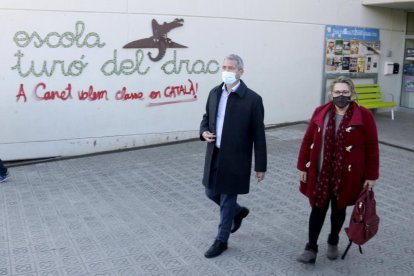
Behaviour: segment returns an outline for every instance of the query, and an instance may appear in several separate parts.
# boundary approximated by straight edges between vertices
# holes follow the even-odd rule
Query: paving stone
[[[0,275],[40,275],[44,276],[71,275],[154,275],[264,275],[413,275],[414,263],[414,238],[411,234],[414,224],[414,185],[414,171],[407,168],[414,163],[414,153],[381,144],[381,176],[375,188],[378,212],[381,218],[380,229],[376,237],[363,246],[364,254],[360,255],[356,246],[352,246],[345,260],[330,261],[326,257],[326,240],[329,233],[329,218],[320,235],[320,250],[315,266],[299,264],[294,260],[305,246],[307,235],[307,224],[310,212],[308,200],[298,191],[297,155],[306,124],[267,130],[269,164],[265,180],[258,184],[252,177],[250,194],[239,196],[240,203],[249,207],[251,213],[243,222],[242,228],[230,237],[228,250],[218,258],[206,259],[203,254],[214,241],[219,217],[218,208],[205,197],[201,182],[205,150],[205,144],[199,141],[37,164],[11,168],[12,179],[0,185]],[[339,245],[341,254],[347,244],[347,237],[342,230]],[[348,219],[352,210],[347,208]]]

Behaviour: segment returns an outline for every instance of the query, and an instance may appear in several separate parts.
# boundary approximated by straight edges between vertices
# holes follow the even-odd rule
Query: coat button
[[[322,128],[318,127],[318,133],[322,130],[320,129]]]
[[[310,161],[308,162],[307,162],[305,166],[307,167],[305,168],[309,168],[311,163]]]
[[[313,149],[314,145],[314,144],[313,142],[310,146],[310,149]]]
[[[346,132],[351,132],[353,128],[351,125],[350,127],[346,128]]]
[[[353,145],[349,145],[351,146],[347,146],[345,147],[346,151],[351,152],[351,150],[353,147]]]
[[[352,167],[351,163],[349,166],[348,164],[348,171],[351,172],[352,168]]]

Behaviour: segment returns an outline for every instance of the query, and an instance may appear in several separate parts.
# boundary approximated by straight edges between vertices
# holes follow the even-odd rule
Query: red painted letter
[[[20,86],[18,94],[16,95],[16,99],[17,103],[20,99],[20,97],[23,97],[24,98],[24,102],[28,101],[27,100],[26,94],[25,93],[23,84],[20,84]]]

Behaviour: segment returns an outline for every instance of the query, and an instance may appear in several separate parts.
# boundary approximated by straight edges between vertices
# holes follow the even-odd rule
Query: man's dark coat
[[[219,163],[217,174],[217,179],[213,189],[216,193],[229,194],[245,194],[249,192],[252,161],[252,153],[254,144],[255,160],[255,172],[265,172],[267,165],[267,158],[266,143],[264,125],[264,110],[262,99],[258,94],[251,90],[241,81],[240,85],[237,90],[229,95],[227,102],[224,121],[220,148]],[[209,94],[206,106],[206,112],[203,116],[200,127],[200,139],[204,140],[201,134],[205,131],[209,131],[216,134],[216,115],[222,91],[223,83],[211,90]],[[203,185],[209,186],[210,170],[215,142],[207,144],[203,181]]]

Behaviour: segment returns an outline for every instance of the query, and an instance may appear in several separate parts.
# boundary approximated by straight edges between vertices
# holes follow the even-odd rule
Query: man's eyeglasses
[[[351,95],[351,91],[347,90],[339,91],[340,90],[331,91],[333,92],[331,93],[335,96],[341,96],[339,95],[349,96]]]

